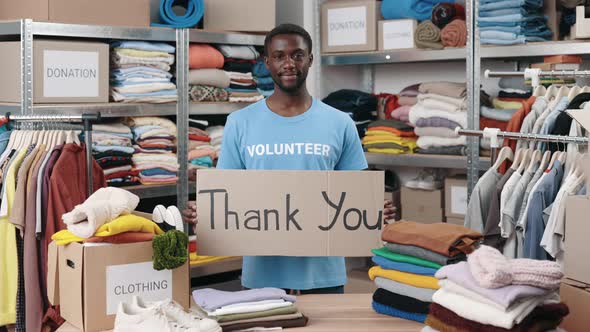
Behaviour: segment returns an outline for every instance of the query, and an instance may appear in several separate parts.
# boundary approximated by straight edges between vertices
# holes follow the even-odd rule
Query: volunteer
[[[282,24],[271,31],[265,38],[264,59],[275,84],[274,93],[269,97],[232,114],[228,117],[224,131],[222,146],[217,168],[222,169],[304,170],[362,170],[368,167],[355,125],[349,115],[327,105],[310,95],[306,87],[306,78],[313,61],[311,36],[303,28],[292,24]],[[275,287],[307,293],[341,293],[347,280],[344,257],[305,257],[257,256],[243,258],[242,285],[247,288]],[[188,207],[183,213],[186,222],[196,224],[197,214],[195,202],[189,202]],[[393,219],[396,211],[389,200],[384,203],[384,222]],[[305,143],[313,143],[314,149],[307,149]]]

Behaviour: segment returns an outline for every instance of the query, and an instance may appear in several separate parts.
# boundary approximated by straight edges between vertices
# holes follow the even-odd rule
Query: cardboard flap
[[[574,287],[587,290],[589,293],[590,291],[590,285],[585,283],[570,279],[566,278],[565,277],[562,281],[562,282],[571,286]]]
[[[82,327],[84,323],[83,315],[84,311],[83,303],[84,297],[83,290],[84,286],[82,280],[83,276],[84,264],[83,256],[84,248],[81,243],[72,243],[68,245],[59,247],[59,285],[61,312],[62,317],[77,327]]]
[[[585,110],[577,109],[571,109],[565,111],[584,128],[589,131],[590,131],[590,113]]]

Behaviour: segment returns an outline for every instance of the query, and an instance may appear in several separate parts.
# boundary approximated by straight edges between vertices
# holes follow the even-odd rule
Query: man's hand
[[[194,226],[198,223],[197,212],[196,202],[194,201],[189,201],[186,207],[182,212],[183,221],[188,224]]]
[[[194,182],[196,181],[197,171],[197,169],[195,168],[188,170],[188,177],[189,181]]]
[[[388,224],[391,221],[395,221],[397,208],[393,206],[393,202],[390,200],[385,200],[384,203],[383,217],[384,223]]]

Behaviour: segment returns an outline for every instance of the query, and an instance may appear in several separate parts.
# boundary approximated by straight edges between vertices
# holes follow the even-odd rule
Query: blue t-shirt
[[[350,116],[331,107],[314,98],[311,107],[303,114],[293,117],[283,117],[271,111],[264,100],[258,102],[232,114],[228,118],[225,126],[221,152],[217,168],[222,169],[293,170],[361,170],[367,168],[367,164],[355,125]],[[249,288],[273,287],[302,290],[340,286],[346,284],[346,269],[343,257],[296,257],[274,256],[243,257],[242,285]]]

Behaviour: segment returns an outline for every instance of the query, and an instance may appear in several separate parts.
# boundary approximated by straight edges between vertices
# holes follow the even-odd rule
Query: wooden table
[[[301,312],[310,318],[307,327],[285,329],[285,331],[302,332],[420,332],[424,325],[416,322],[378,314],[371,308],[372,294],[343,294],[341,295],[305,295],[297,297],[297,305]],[[57,331],[64,332],[79,332],[79,330],[66,323]]]

